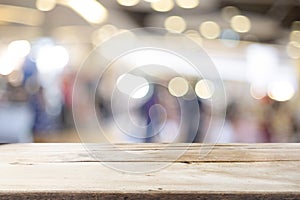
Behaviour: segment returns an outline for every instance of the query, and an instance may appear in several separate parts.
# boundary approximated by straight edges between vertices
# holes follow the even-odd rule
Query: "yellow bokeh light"
[[[216,22],[210,21],[206,21],[201,24],[199,29],[201,33],[203,36],[204,37],[208,39],[217,39],[215,38],[219,37],[220,33],[220,27]]]
[[[243,33],[248,32],[251,28],[251,22],[249,18],[245,16],[241,15],[237,15],[233,17],[232,17],[230,22],[232,29],[236,31],[237,32]]]
[[[55,8],[56,4],[56,0],[36,0],[36,8],[41,11],[49,11]]]
[[[168,85],[168,89],[171,95],[175,96],[176,97],[181,97],[188,93],[189,85],[185,78],[179,77],[175,77],[170,81]]]
[[[152,2],[151,1],[151,6],[153,10],[160,12],[167,12],[173,9],[174,5],[174,4],[173,0],[160,0]]]
[[[164,23],[165,28],[170,32],[180,33],[184,31],[186,28],[186,24],[185,20],[181,17],[177,16],[171,16],[167,18],[166,19]]]
[[[187,9],[191,9],[197,7],[199,4],[199,0],[176,0],[176,3],[179,7]]]
[[[118,3],[123,6],[133,6],[137,5],[140,1],[141,0],[117,0]]]
[[[269,85],[268,90],[268,96],[272,99],[278,101],[285,101],[289,100],[294,96],[295,92],[295,90],[292,84],[288,82],[277,82]]]
[[[289,57],[293,59],[299,59],[300,57],[300,44],[296,42],[289,42],[288,46],[287,44],[287,48],[286,50]]]
[[[214,92],[214,86],[212,82],[208,80],[204,79],[203,79],[199,81],[198,81],[196,85],[195,86],[195,92],[198,97],[204,99],[208,99],[212,97]]]

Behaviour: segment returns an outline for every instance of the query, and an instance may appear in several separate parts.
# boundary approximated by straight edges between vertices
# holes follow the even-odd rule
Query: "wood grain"
[[[54,198],[71,199],[156,199],[205,199],[209,198],[218,199],[300,199],[300,144],[226,144],[222,145],[198,144],[116,144],[113,149],[109,144],[11,144],[0,146],[0,198],[9,199],[29,198],[34,199],[50,199]],[[152,172],[136,174],[121,172],[106,166],[130,167],[137,170],[147,166],[165,165],[169,163],[165,168]],[[177,160],[173,160],[179,152],[185,152]],[[119,150],[126,151],[125,157],[119,156]],[[129,156],[132,154],[143,155],[139,157]],[[93,154],[98,155],[101,161],[97,160]],[[209,153],[204,156],[199,156],[202,152]]]

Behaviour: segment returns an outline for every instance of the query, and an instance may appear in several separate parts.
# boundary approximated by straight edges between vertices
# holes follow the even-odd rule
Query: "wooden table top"
[[[52,143],[48,144],[10,144],[0,145],[0,198],[15,199],[21,198],[42,199],[56,198],[73,199],[100,199],[104,198],[133,199],[205,199],[209,198],[220,199],[254,199],[258,198],[269,199],[300,199],[300,144],[220,144],[216,145],[204,144],[120,144],[116,145],[100,144]]]

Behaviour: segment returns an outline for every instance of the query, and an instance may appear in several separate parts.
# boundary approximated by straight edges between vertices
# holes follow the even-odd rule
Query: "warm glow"
[[[174,6],[174,4],[173,0],[160,0],[152,2],[151,1],[151,6],[153,10],[160,12],[166,12],[172,10]]]
[[[20,58],[27,56],[29,54],[31,47],[30,43],[26,40],[17,40],[12,42],[8,45],[7,52],[10,54]]]
[[[181,97],[185,95],[188,91],[189,87],[188,83],[184,78],[180,77],[176,77],[174,78],[170,81],[168,85],[168,89],[171,95],[175,96],[176,97]]]
[[[117,0],[118,3],[123,6],[133,6],[137,5],[140,1],[141,0]]]
[[[197,7],[199,4],[199,0],[176,0],[176,4],[180,7],[182,8],[189,9]]]
[[[290,41],[294,42],[298,42],[296,43],[300,44],[300,31],[296,30],[298,31],[292,31],[290,34]]]
[[[296,42],[289,42],[288,46],[287,44],[287,50],[286,48],[288,56],[293,59],[299,59],[300,57],[300,44]]]
[[[130,74],[122,74],[117,80],[117,87],[122,93],[126,94],[132,98],[137,99],[139,99],[145,97],[148,93],[150,88],[149,83],[145,78],[138,76],[137,76]]]
[[[36,0],[36,8],[41,11],[49,11],[55,8],[56,4],[56,0]]]
[[[42,24],[44,21],[44,13],[41,12],[35,9],[22,7],[5,5],[0,5],[0,21],[16,23],[34,26],[38,26]]]
[[[249,18],[245,16],[241,15],[237,15],[233,17],[232,17],[230,22],[231,24],[232,29],[238,32],[243,33],[248,32],[251,28],[251,22]]]
[[[86,20],[91,23],[97,24],[101,23],[106,20],[108,13],[108,12],[105,7],[102,6],[98,1],[94,0],[68,0],[67,3],[72,9],[80,15]]]
[[[171,16],[167,18],[164,23],[165,28],[170,32],[180,33],[184,31],[186,28],[186,24],[185,20],[181,17],[177,16]]]
[[[278,82],[270,84],[268,88],[268,96],[274,100],[279,101],[285,101],[289,100],[294,96],[295,92],[295,90],[293,86],[290,82],[285,82],[281,81],[283,82]]]
[[[212,21],[205,21],[207,22],[203,22],[200,26],[200,29],[199,29],[201,33],[205,38],[210,39],[216,39],[220,34],[220,28],[218,24]]]
[[[195,92],[198,97],[203,99],[207,99],[211,98],[214,92],[214,86],[212,82],[208,80],[203,79],[198,82],[197,83],[195,86]]]

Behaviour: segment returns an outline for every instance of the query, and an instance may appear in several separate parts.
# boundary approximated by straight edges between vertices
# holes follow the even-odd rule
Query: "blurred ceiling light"
[[[160,12],[167,12],[173,9],[174,5],[174,1],[172,0],[160,0],[152,2],[151,1],[151,6],[153,10]]]
[[[113,25],[109,24],[105,24],[107,25],[104,25],[100,28],[96,30],[92,33],[92,41],[93,45],[97,46],[98,45],[104,41],[108,39],[113,36],[113,35],[119,31],[117,27]]]
[[[296,30],[297,31],[292,31],[290,34],[290,41],[299,43],[300,45],[300,31]]]
[[[198,97],[204,99],[208,99],[212,97],[215,89],[214,90],[214,86],[212,82],[208,80],[204,79],[203,79],[199,81],[198,81],[196,85],[195,86],[195,92]]]
[[[221,15],[224,20],[228,22],[230,21],[232,17],[240,14],[240,10],[237,8],[233,6],[227,6],[223,8],[222,7]]]
[[[140,1],[141,0],[117,0],[118,3],[123,6],[133,6],[137,5]]]
[[[197,7],[199,4],[199,0],[175,0],[177,5],[182,8],[189,9],[191,9]]]
[[[26,40],[17,40],[12,42],[8,45],[7,50],[8,53],[20,58],[27,56],[29,54],[31,47],[30,43]]]
[[[36,60],[37,67],[40,72],[43,73],[55,72],[59,72],[68,64],[69,60],[69,55],[67,51],[64,47],[60,46],[59,46],[45,45],[47,46],[43,46],[38,50]]]
[[[233,17],[232,17],[230,21],[230,22],[232,29],[236,31],[237,32],[243,33],[248,32],[251,28],[251,22],[249,18],[245,16],[241,15],[237,15]]]
[[[203,44],[203,40],[198,31],[194,30],[187,30],[184,34],[189,38],[195,42],[199,45],[202,46]]]
[[[97,24],[104,22],[106,20],[108,13],[107,9],[101,4],[98,1],[94,0],[67,0],[63,1],[60,1],[61,3],[71,7],[72,9],[80,15],[87,21],[90,23]]]
[[[41,11],[50,11],[55,8],[56,4],[56,0],[36,0],[36,8]]]
[[[295,93],[295,89],[291,83],[290,82],[282,81],[280,82],[276,82],[269,85],[268,90],[268,96],[272,99],[278,101],[285,101],[289,100],[293,97]]]
[[[122,93],[126,94],[132,98],[137,99],[139,99],[145,97],[148,93],[150,88],[149,83],[145,78],[138,76],[137,76],[130,74],[127,73],[120,76],[119,77],[117,80],[117,87]]]
[[[208,39],[217,39],[215,38],[219,37],[220,33],[220,27],[216,22],[210,21],[205,21],[207,22],[203,22],[200,26],[199,31],[200,29],[200,32],[203,36],[204,37]]]
[[[223,31],[221,35],[222,42],[225,46],[230,47],[236,47],[238,45],[240,38],[239,34],[234,31],[230,29],[227,29]]]
[[[300,57],[300,43],[296,42],[289,42],[288,46],[287,44],[287,48],[286,50],[289,57],[293,59],[299,59]]]
[[[166,19],[164,23],[165,28],[170,32],[180,33],[184,31],[186,28],[186,23],[184,19],[182,17],[178,16],[171,16],[167,18]]]
[[[2,21],[14,23],[24,24],[26,25],[37,26],[41,25],[44,21],[44,13],[41,12],[35,9],[22,7],[6,5],[0,5],[0,21]]]
[[[175,77],[170,81],[168,85],[168,89],[170,94],[176,97],[181,97],[188,93],[189,88],[189,84],[188,83],[184,78],[180,77]]]
[[[263,87],[259,87],[253,84],[250,86],[250,92],[251,96],[255,99],[261,99],[266,96],[266,91],[261,88]]]
[[[294,21],[292,24],[292,30],[300,30],[300,21]]]

